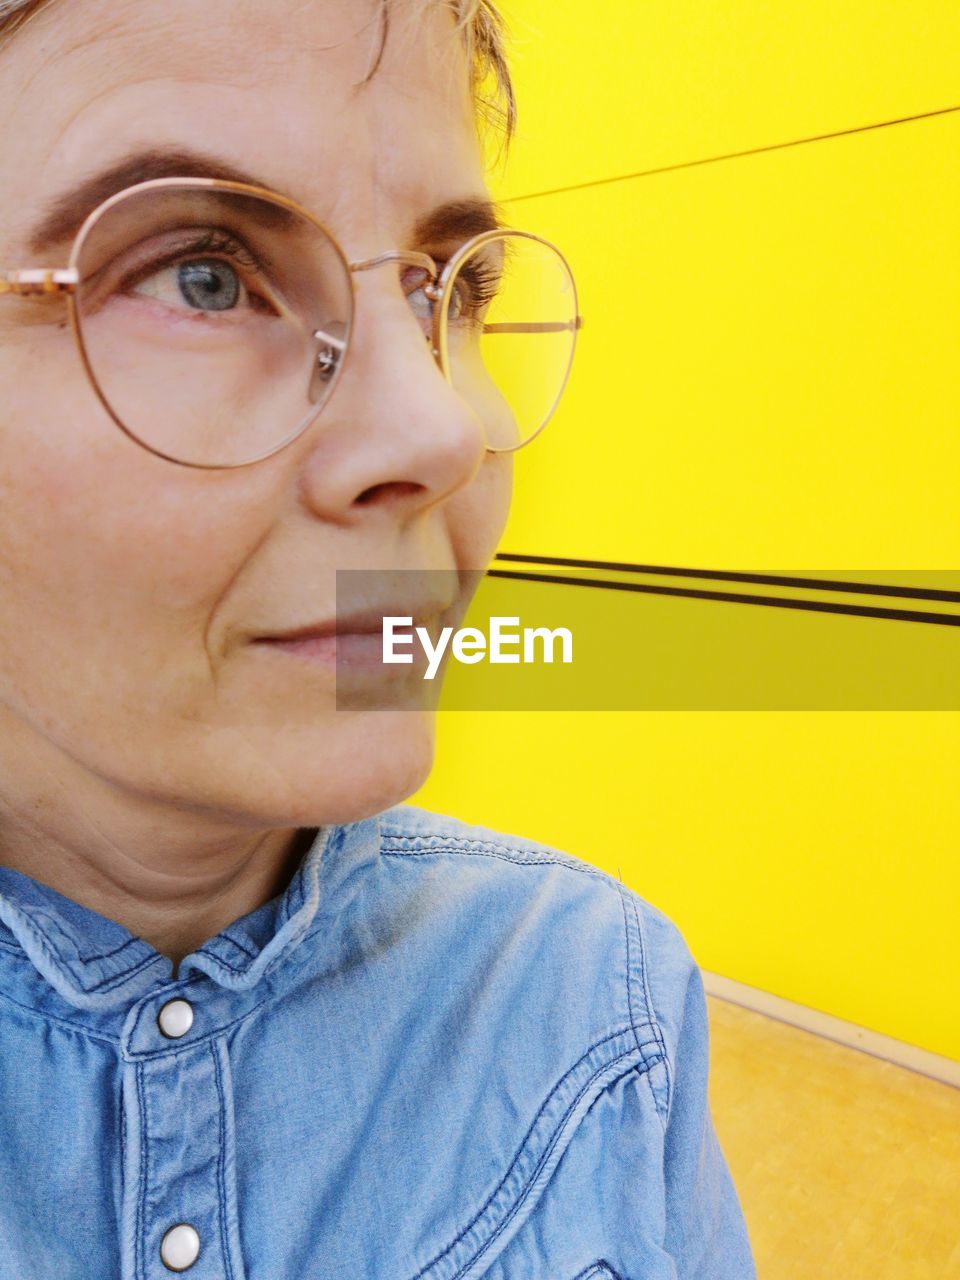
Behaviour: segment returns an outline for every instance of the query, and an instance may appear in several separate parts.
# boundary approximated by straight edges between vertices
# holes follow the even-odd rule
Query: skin
[[[393,268],[359,273],[354,346],[335,396],[302,436],[272,458],[235,470],[195,470],[158,458],[122,434],[94,396],[72,343],[63,300],[0,300],[0,860],[130,929],[177,963],[205,940],[284,889],[318,825],[355,821],[411,796],[431,771],[435,724],[430,710],[336,710],[332,673],[256,648],[249,638],[336,616],[335,568],[466,570],[487,566],[507,518],[512,475],[510,454],[486,454],[483,423],[436,368]],[[217,152],[308,207],[331,229],[351,261],[403,246],[449,256],[457,246],[413,244],[410,231],[418,217],[446,199],[488,195],[468,90],[466,61],[449,12],[441,6],[405,28],[406,0],[393,0],[394,19],[380,68],[360,91],[378,42],[374,5],[363,0],[73,0],[38,14],[0,55],[0,265],[39,266],[25,251],[26,230],[43,203],[137,143],[178,143]]]

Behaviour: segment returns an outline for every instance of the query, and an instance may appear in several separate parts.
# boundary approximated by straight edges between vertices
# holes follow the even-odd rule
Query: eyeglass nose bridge
[[[423,267],[430,271],[433,281],[438,277],[438,268],[436,263],[430,255],[417,251],[393,250],[388,251],[369,259],[347,263],[351,272],[356,272],[373,268],[385,263],[395,261]]]
[[[442,289],[439,284],[439,268],[434,259],[426,253],[410,250],[390,250],[369,259],[346,263],[352,273],[371,269],[394,262],[421,267],[429,273],[429,280],[421,287],[433,305],[442,297]],[[333,374],[344,357],[347,347],[347,341],[322,329],[313,330],[312,335],[321,345],[315,361],[309,396],[312,401],[321,391],[316,379],[326,379]],[[433,332],[428,337],[432,353],[439,366],[440,362],[440,351],[436,344],[436,331],[434,322]]]
[[[429,273],[429,280],[421,286],[423,292],[435,305],[442,297],[442,288],[439,282],[440,270],[434,259],[426,253],[412,250],[391,250],[380,254],[372,258],[355,262],[348,262],[349,270],[353,273],[368,270],[391,262],[420,267]],[[439,352],[435,344],[436,333],[435,328],[429,340],[434,356],[439,360]],[[436,313],[434,304],[431,312]]]

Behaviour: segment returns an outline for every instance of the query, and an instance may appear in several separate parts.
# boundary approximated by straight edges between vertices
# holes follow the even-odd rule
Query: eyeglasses
[[[76,236],[67,269],[37,268],[0,273],[0,294],[66,295],[75,342],[93,389],[112,419],[129,437],[159,457],[190,467],[242,467],[269,457],[295,440],[328,404],[347,364],[356,310],[354,273],[390,263],[399,263],[402,288],[444,377],[479,414],[489,452],[514,452],[540,433],[556,408],[570,372],[577,332],[583,325],[571,268],[555,245],[529,232],[501,229],[483,232],[464,243],[441,267],[425,252],[393,251],[350,263],[332,234],[298,202],[261,187],[216,179],[173,177],[139,183],[109,198],[90,214]]]

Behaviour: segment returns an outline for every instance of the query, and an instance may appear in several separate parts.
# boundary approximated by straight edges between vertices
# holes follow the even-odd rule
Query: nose
[[[309,451],[302,474],[312,507],[329,519],[344,522],[360,519],[370,508],[407,520],[442,504],[472,481],[486,458],[485,426],[474,408],[450,385],[437,364],[425,326],[406,299],[396,268],[385,268],[357,274],[354,325],[338,386],[305,436]]]

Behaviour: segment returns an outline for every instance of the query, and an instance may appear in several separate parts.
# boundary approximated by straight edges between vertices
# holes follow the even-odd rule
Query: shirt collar
[[[0,951],[28,962],[66,1001],[78,1008],[103,1011],[119,1008],[153,987],[172,982],[172,961],[124,927],[18,871],[0,866]],[[320,827],[283,893],[233,922],[182,960],[176,980],[198,971],[229,990],[247,990],[294,952],[307,935],[332,919],[359,888],[364,874],[378,861],[380,842],[379,815],[353,823]]]

